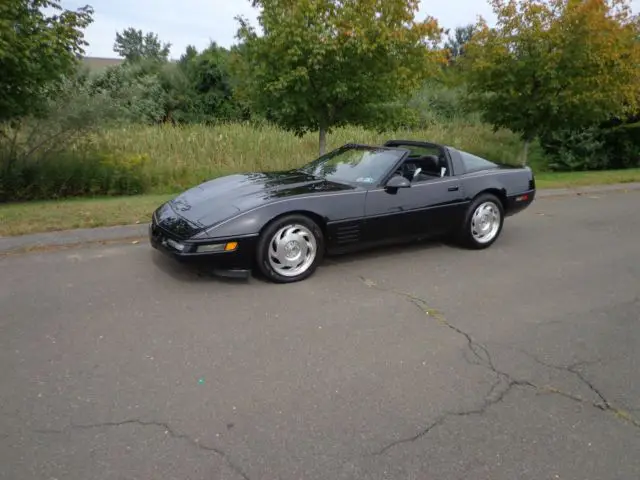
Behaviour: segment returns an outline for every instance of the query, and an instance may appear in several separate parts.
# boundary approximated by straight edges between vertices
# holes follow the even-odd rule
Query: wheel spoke
[[[300,225],[287,225],[276,232],[271,241],[268,255],[268,259],[272,267],[278,274],[291,277],[299,275],[305,272],[314,262],[316,255],[316,240],[314,235],[307,227]]]
[[[475,240],[480,243],[487,243],[493,240],[498,233],[500,226],[500,211],[496,205],[492,202],[485,202],[477,207],[472,215],[470,229],[471,227],[471,233]]]

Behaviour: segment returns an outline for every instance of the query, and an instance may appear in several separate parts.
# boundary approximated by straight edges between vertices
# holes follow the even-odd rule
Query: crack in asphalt
[[[245,480],[250,480],[250,478],[236,463],[231,460],[227,453],[218,448],[201,443],[197,440],[186,434],[178,433],[167,422],[149,421],[145,421],[138,419],[130,419],[116,422],[107,422],[92,424],[72,424],[62,429],[57,430],[53,429],[47,429],[35,430],[34,433],[47,434],[62,434],[69,430],[88,430],[92,429],[118,427],[128,425],[136,425],[146,427],[153,427],[162,428],[171,438],[185,441],[191,446],[205,451],[214,453],[224,460],[230,469],[240,476]]]
[[[609,402],[601,391],[577,369],[582,366],[598,363],[598,361],[579,361],[569,365],[557,365],[548,363],[540,359],[526,350],[519,349],[517,350],[529,357],[535,362],[544,367],[560,371],[564,371],[572,374],[575,376],[597,396],[601,401],[601,403],[594,402],[594,406],[604,410],[608,409],[611,406]]]
[[[640,422],[628,411],[620,408],[614,405],[609,401],[601,390],[579,370],[579,368],[588,365],[599,363],[599,361],[579,361],[569,365],[557,365],[548,363],[527,351],[519,349],[519,351],[525,354],[535,362],[547,368],[563,371],[573,374],[578,380],[596,395],[600,401],[589,401],[577,396],[567,394],[556,389],[552,392],[580,402],[585,403],[589,403],[594,407],[614,414],[615,416],[624,420],[640,429]]]
[[[481,406],[474,409],[450,412],[445,412],[425,428],[415,435],[391,442],[373,454],[381,455],[393,448],[402,444],[414,442],[428,435],[432,430],[441,425],[449,418],[476,415],[483,415],[490,407],[499,403],[516,387],[530,388],[539,393],[549,393],[558,395],[578,403],[589,405],[603,411],[607,411],[636,427],[640,428],[640,422],[634,418],[630,413],[613,406],[599,389],[580,372],[577,368],[591,362],[580,362],[567,366],[557,366],[543,362],[527,352],[526,354],[539,364],[549,368],[566,371],[574,375],[596,395],[602,401],[598,402],[590,401],[550,386],[541,387],[528,380],[515,379],[509,374],[498,369],[495,364],[488,348],[475,340],[471,335],[448,321],[442,313],[435,309],[431,308],[425,300],[415,295],[390,288],[382,287],[372,280],[363,276],[359,276],[360,281],[370,288],[404,297],[422,311],[426,316],[434,319],[454,332],[466,339],[467,348],[476,360],[475,362],[465,358],[471,364],[481,366],[491,371],[496,377],[496,381],[485,396]],[[500,386],[506,383],[506,387],[501,390],[499,394],[493,396]]]
[[[473,409],[458,411],[446,412],[438,417],[435,421],[414,436],[397,440],[388,444],[373,454],[376,456],[383,455],[389,450],[397,446],[407,443],[412,443],[426,436],[435,428],[445,423],[448,418],[455,417],[463,417],[476,415],[481,416],[492,406],[502,402],[509,393],[516,387],[528,387],[535,388],[535,386],[526,381],[510,380],[507,384],[506,388],[502,389],[499,394],[494,397],[493,394],[496,389],[496,385],[502,383],[502,380],[498,380],[491,388],[480,407]]]
[[[496,376],[508,379],[513,380],[508,374],[497,369],[488,348],[475,340],[470,334],[449,322],[441,312],[433,308],[423,299],[412,294],[380,286],[374,281],[360,275],[360,279],[367,287],[398,295],[404,297],[422,311],[426,316],[434,319],[442,325],[445,326],[457,334],[463,336],[467,343],[467,348],[475,358],[477,362],[469,362],[475,365],[483,366],[493,372]]]

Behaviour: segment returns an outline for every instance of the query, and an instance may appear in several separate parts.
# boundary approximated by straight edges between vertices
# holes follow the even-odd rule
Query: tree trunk
[[[326,152],[326,143],[327,129],[325,126],[321,125],[319,129],[319,152],[320,156],[324,155]]]
[[[523,153],[522,166],[527,166],[529,148],[530,144],[530,139],[526,138],[524,142]]]

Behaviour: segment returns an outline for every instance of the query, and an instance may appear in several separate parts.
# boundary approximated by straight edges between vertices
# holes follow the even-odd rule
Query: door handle
[[[448,190],[450,192],[459,191],[459,186],[452,186],[454,187],[449,187]]]

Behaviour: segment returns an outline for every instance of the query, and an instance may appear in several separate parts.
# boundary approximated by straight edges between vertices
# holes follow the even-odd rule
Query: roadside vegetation
[[[241,171],[278,170],[295,168],[314,159],[317,155],[318,142],[316,136],[310,133],[299,136],[271,124],[225,123],[214,125],[155,126],[131,125],[95,131],[67,145],[64,151],[57,154],[55,162],[36,157],[26,160],[13,170],[21,173],[10,179],[13,200],[41,199],[76,196],[175,192],[214,177]],[[427,139],[454,145],[500,162],[517,163],[523,145],[517,136],[506,130],[495,133],[486,125],[479,122],[472,124],[460,121],[432,125],[422,129],[379,132],[355,126],[336,128],[328,141],[328,148],[333,148],[349,142],[378,144],[392,138]],[[534,151],[537,161],[542,161],[542,152]]]
[[[303,1],[257,0],[262,28],[270,33],[261,35],[242,18],[238,19],[238,44],[227,50],[213,43],[202,51],[190,46],[174,62],[169,59],[171,45],[152,33],[130,28],[116,34],[113,51],[123,58],[123,63],[94,71],[80,61],[86,47],[83,32],[93,21],[93,9],[64,10],[58,0],[7,0],[0,8],[0,203],[0,235],[79,226],[95,226],[144,221],[159,199],[216,176],[242,171],[294,168],[345,142],[380,143],[391,138],[420,139],[446,143],[498,162],[531,165],[542,186],[565,186],[637,180],[640,155],[640,23],[626,0],[537,0],[509,1],[489,0],[498,21],[490,27],[481,19],[475,24],[445,30],[435,17],[417,15],[419,1],[411,0],[379,0],[342,1]],[[103,197],[132,196],[106,201]]]
[[[164,202],[175,196],[176,192],[172,194],[155,194],[124,196],[81,198],[42,201],[7,203],[0,205],[0,237],[66,230],[77,228],[88,228],[140,224],[148,223],[154,210]],[[542,172],[537,177],[537,185],[539,189],[576,188],[589,186],[640,182],[640,169],[613,170],[598,172],[591,171],[579,172]]]

